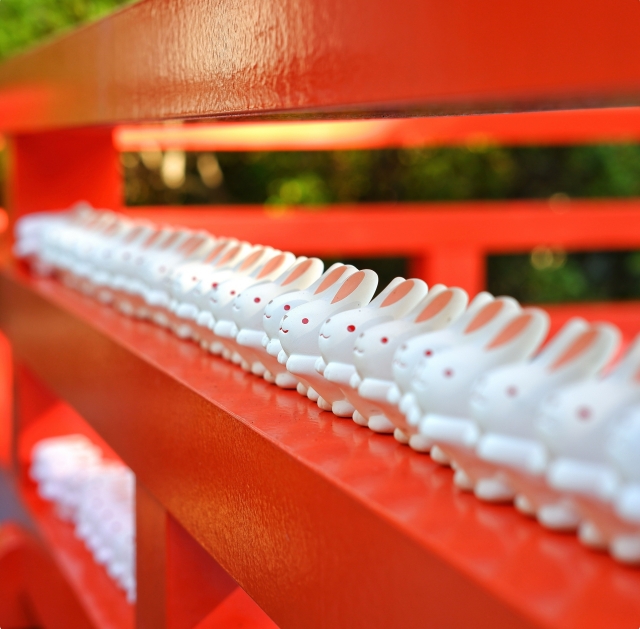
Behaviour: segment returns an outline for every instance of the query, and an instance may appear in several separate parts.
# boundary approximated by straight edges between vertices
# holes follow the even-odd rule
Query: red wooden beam
[[[640,573],[618,565],[605,555],[586,550],[572,536],[554,535],[508,508],[484,504],[453,489],[451,473],[386,436],[378,435],[320,410],[293,392],[277,389],[153,326],[125,318],[53,282],[4,276],[0,281],[0,323],[12,341],[16,352],[58,395],[68,400],[122,457],[149,491],[281,627],[375,628],[396,626],[409,629],[427,626],[567,629],[634,626],[640,614]]]
[[[563,248],[568,251],[640,249],[640,200],[627,200],[520,201],[427,203],[389,203],[300,208],[285,208],[256,206],[160,207],[123,208],[124,213],[170,223],[209,229],[212,233],[230,236],[293,251],[300,254],[358,256],[422,255],[435,248],[465,248],[483,253],[504,253],[527,252],[539,245]]]
[[[146,0],[60,39],[5,62],[0,69],[0,124],[3,131],[210,116],[269,116],[294,113],[299,116],[361,116],[365,114],[470,113],[640,104],[640,39],[637,35],[638,5],[633,2],[612,2],[605,7],[597,0],[543,0],[527,4],[498,0],[489,6],[468,0],[400,0],[390,3],[385,0],[291,0],[265,1],[240,0],[231,7],[221,0]]]
[[[554,111],[523,113],[386,119],[376,120],[242,123],[207,123],[124,126],[114,129],[114,144],[119,151],[128,151],[181,149],[191,151],[319,150],[375,149],[394,147],[512,145],[570,145],[603,142],[627,142],[640,140],[640,108],[621,108]]]

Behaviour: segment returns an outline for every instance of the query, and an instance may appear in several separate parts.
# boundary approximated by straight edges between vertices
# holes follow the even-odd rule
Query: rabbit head
[[[263,319],[263,326],[267,337],[271,340],[279,340],[279,334],[282,318],[299,306],[318,299],[329,299],[333,297],[345,279],[357,271],[355,267],[338,263],[333,265],[317,280],[306,290],[298,290],[288,294],[275,297],[266,304]]]
[[[540,406],[535,422],[536,433],[554,455],[600,462],[604,461],[606,455],[604,445],[615,421],[619,419],[625,407],[640,400],[640,338],[638,338],[620,363],[605,377],[594,377],[586,379],[552,393],[544,399]]]
[[[381,294],[364,307],[339,313],[327,319],[322,326],[319,333],[319,347],[323,358],[326,363],[334,362],[353,363],[353,351],[358,335],[378,323],[394,320],[404,315],[414,307],[427,293],[427,286],[423,281],[415,279],[405,280],[401,278],[395,278],[385,289]]]
[[[400,319],[377,324],[359,334],[354,345],[353,360],[360,378],[376,378],[389,380],[393,378],[392,366],[394,354],[402,344],[418,334],[441,329],[447,326],[461,314],[467,305],[467,293],[460,288],[447,288],[441,285],[436,285],[430,291],[408,315]]]
[[[402,393],[410,391],[415,370],[423,358],[435,356],[443,350],[458,343],[465,343],[475,339],[490,338],[501,325],[520,309],[516,301],[510,298],[502,297],[495,299],[488,292],[478,293],[467,309],[452,325],[440,330],[422,334],[402,343],[395,353],[392,365],[393,376],[398,389]]]
[[[233,319],[239,329],[246,329],[263,330],[263,323],[265,311],[268,303],[278,296],[304,290],[316,281],[322,273],[323,267],[322,261],[317,258],[302,258],[298,259],[297,263],[273,281],[262,281],[244,290],[236,299],[233,306]]]
[[[251,274],[246,274],[239,271],[210,291],[210,303],[209,310],[217,320],[232,320],[232,309],[237,297],[242,291],[258,282],[273,279],[290,267],[294,259],[293,253],[281,252],[271,249],[263,254],[263,261]]]
[[[297,354],[312,355],[320,355],[319,344],[319,332],[326,319],[346,310],[359,308],[369,303],[377,285],[377,276],[373,271],[365,270],[354,273],[341,283],[340,287],[331,300],[318,299],[298,307],[291,311],[283,317],[279,333],[280,344],[287,355]]]
[[[430,356],[426,356],[416,370],[412,390],[420,407],[423,412],[462,417],[469,416],[469,398],[472,386],[479,376],[489,369],[496,366],[520,361],[530,357],[544,340],[549,326],[548,316],[544,311],[532,308],[523,310],[509,319],[488,342],[472,342],[454,346]]]
[[[572,319],[534,359],[525,363],[502,365],[477,379],[469,400],[472,416],[484,430],[528,438],[534,437],[534,419],[541,399],[553,390],[598,373],[611,358],[618,346],[620,335],[617,329],[607,324],[590,325],[582,319]]]

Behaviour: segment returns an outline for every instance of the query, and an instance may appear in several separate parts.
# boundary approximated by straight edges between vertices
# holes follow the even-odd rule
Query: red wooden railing
[[[126,319],[55,284],[5,269],[0,279],[0,325],[11,341],[16,413],[0,427],[0,449],[35,524],[35,534],[0,531],[0,585],[8,566],[22,565],[21,580],[0,603],[0,611],[20,624],[38,622],[47,627],[109,627],[87,609],[122,611],[120,626],[160,629],[236,625],[322,628],[458,626],[561,629],[634,626],[640,616],[640,575],[580,547],[574,539],[554,536],[511,512],[452,492],[449,473],[391,440],[314,410],[294,393],[274,389],[146,324]],[[124,208],[118,152],[153,148],[193,150],[316,150],[474,144],[556,144],[638,140],[640,136],[640,38],[636,37],[638,4],[543,0],[525,5],[501,0],[496,3],[337,0],[221,3],[214,0],[144,0],[98,23],[0,65],[0,130],[7,135],[10,164],[7,201],[10,221],[27,212],[68,207],[78,200],[270,244],[310,255],[408,255],[415,275],[477,291],[484,286],[485,256],[547,245],[570,251],[640,248],[640,207],[637,200],[370,205],[321,208]],[[59,520],[35,499],[25,475],[29,438],[36,426],[44,434],[73,430],[91,432],[137,473],[138,600],[134,610],[105,584]],[[555,327],[573,313],[616,322],[628,337],[638,331],[640,305],[632,303],[554,306]],[[18,604],[28,598],[31,612]]]

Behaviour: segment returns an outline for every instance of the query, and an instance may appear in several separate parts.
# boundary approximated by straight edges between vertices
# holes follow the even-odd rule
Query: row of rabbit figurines
[[[339,263],[325,270],[321,260],[197,231],[160,225],[81,205],[62,213],[31,214],[17,221],[15,253],[40,274],[56,274],[64,283],[132,316],[149,319],[279,387],[294,389],[327,411],[394,438],[454,469],[455,485],[488,502],[510,502],[551,530],[576,531],[584,545],[607,550],[620,562],[640,565],[640,341],[636,341],[622,358],[611,366],[620,346],[620,333],[614,325],[572,319],[543,347],[549,328],[548,314],[537,308],[522,308],[516,300],[480,292],[470,303],[464,289],[435,285],[430,290],[422,280],[396,278],[375,297],[378,279],[374,272]]]

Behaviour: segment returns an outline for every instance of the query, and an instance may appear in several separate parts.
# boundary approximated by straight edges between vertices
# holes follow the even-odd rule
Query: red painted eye
[[[518,392],[518,389],[514,386],[509,386],[506,391],[507,395],[511,397],[513,397],[517,396]]]
[[[387,337],[383,337],[382,339],[381,337],[381,343],[386,344],[388,342],[388,338]]]
[[[587,420],[591,418],[592,412],[590,408],[588,407],[580,407],[577,412],[578,417],[583,420]]]
[[[197,281],[197,277],[195,276],[193,276],[192,279],[192,281]]]
[[[232,295],[234,295],[237,293],[235,292],[237,291],[234,290],[230,291],[231,296]]]
[[[433,351],[429,349],[424,352],[425,356],[429,357],[433,355]],[[406,346],[405,347],[406,349]]]
[[[444,372],[445,377],[451,377],[454,375],[454,371],[453,370],[449,368],[450,369],[445,369]]]
[[[303,324],[308,324],[309,320],[308,318],[303,318],[302,321]]]
[[[284,310],[286,311],[290,310],[290,304],[289,306],[288,304],[284,306]]]
[[[216,289],[218,287],[218,283],[216,282],[215,282],[211,284],[212,288]]]
[[[346,327],[349,332],[354,332],[356,330],[356,326],[352,325],[350,325]]]
[[[254,300],[255,303],[260,303],[261,299],[259,297],[255,297]]]

